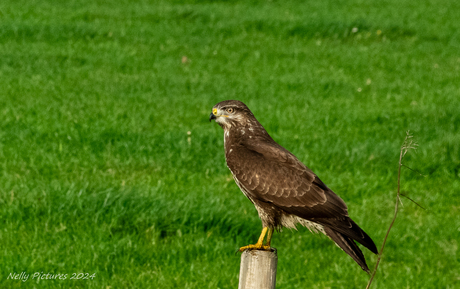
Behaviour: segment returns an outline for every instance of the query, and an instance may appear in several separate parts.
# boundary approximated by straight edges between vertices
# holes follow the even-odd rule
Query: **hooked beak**
[[[214,120],[217,119],[218,110],[217,108],[213,108],[212,113],[210,115],[209,121],[210,119],[210,121],[214,119]]]
[[[209,121],[211,122],[211,121],[216,119],[216,114],[215,116],[212,112],[209,117]]]

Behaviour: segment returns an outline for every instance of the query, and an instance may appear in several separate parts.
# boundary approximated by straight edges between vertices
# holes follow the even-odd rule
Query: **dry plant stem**
[[[395,209],[394,216],[385,236],[383,243],[379,252],[377,261],[373,271],[370,279],[367,285],[366,289],[369,289],[375,276],[380,262],[382,257],[383,252],[389,233],[395,222],[398,212],[399,205],[400,199],[400,179],[402,164],[402,160],[409,149],[415,149],[417,145],[410,140],[412,137],[407,130],[405,140],[401,148],[400,155],[398,172],[397,187],[397,195],[395,205]]]

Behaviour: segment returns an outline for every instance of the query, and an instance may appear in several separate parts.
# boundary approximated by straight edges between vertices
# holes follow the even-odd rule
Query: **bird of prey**
[[[379,253],[373,241],[349,216],[347,207],[343,200],[322,182],[315,173],[307,167],[290,152],[274,141],[250,110],[243,102],[235,100],[227,100],[214,105],[209,121],[214,120],[224,129],[224,144],[226,161],[236,183],[244,194],[254,205],[257,210],[263,226],[262,232],[256,244],[239,248],[241,252],[247,249],[270,250],[270,243],[274,229],[279,229],[283,227],[295,228],[298,223],[315,232],[320,232],[326,235],[357,262],[363,270],[370,273],[362,252],[354,241],[360,243],[374,253]],[[265,234],[268,238],[264,244]]]

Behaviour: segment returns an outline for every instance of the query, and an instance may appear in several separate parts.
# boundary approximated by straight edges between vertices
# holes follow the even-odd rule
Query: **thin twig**
[[[397,184],[397,192],[395,206],[394,216],[388,229],[386,233],[385,237],[378,255],[378,258],[375,266],[369,281],[365,289],[369,289],[376,274],[379,264],[381,260],[386,242],[390,232],[395,222],[398,212],[401,193],[400,192],[400,185],[401,167],[405,165],[402,164],[402,160],[406,154],[409,149],[417,149],[418,144],[412,141],[412,136],[408,130],[406,133],[406,137],[401,147],[400,154],[398,171]]]
[[[422,174],[416,170],[413,169],[403,164],[402,165],[402,166],[407,168],[412,171],[419,174],[420,176],[427,177],[427,176]]]
[[[424,210],[426,210],[426,208],[425,208],[416,202],[412,199],[406,195],[402,193],[400,195],[408,199],[418,206],[419,207]]]

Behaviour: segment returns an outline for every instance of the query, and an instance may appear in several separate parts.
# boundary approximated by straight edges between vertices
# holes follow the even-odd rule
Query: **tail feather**
[[[365,272],[371,273],[366,263],[366,261],[362,252],[353,240],[347,236],[328,227],[324,225],[324,230],[326,235],[331,239],[345,252],[352,257],[354,261],[358,263]]]
[[[347,217],[347,218],[334,219],[328,218],[330,219],[318,219],[317,222],[321,224],[325,227],[328,227],[336,232],[344,235],[348,238],[354,240],[358,242],[367,248],[375,254],[378,254],[378,251],[374,242],[351,218]]]

